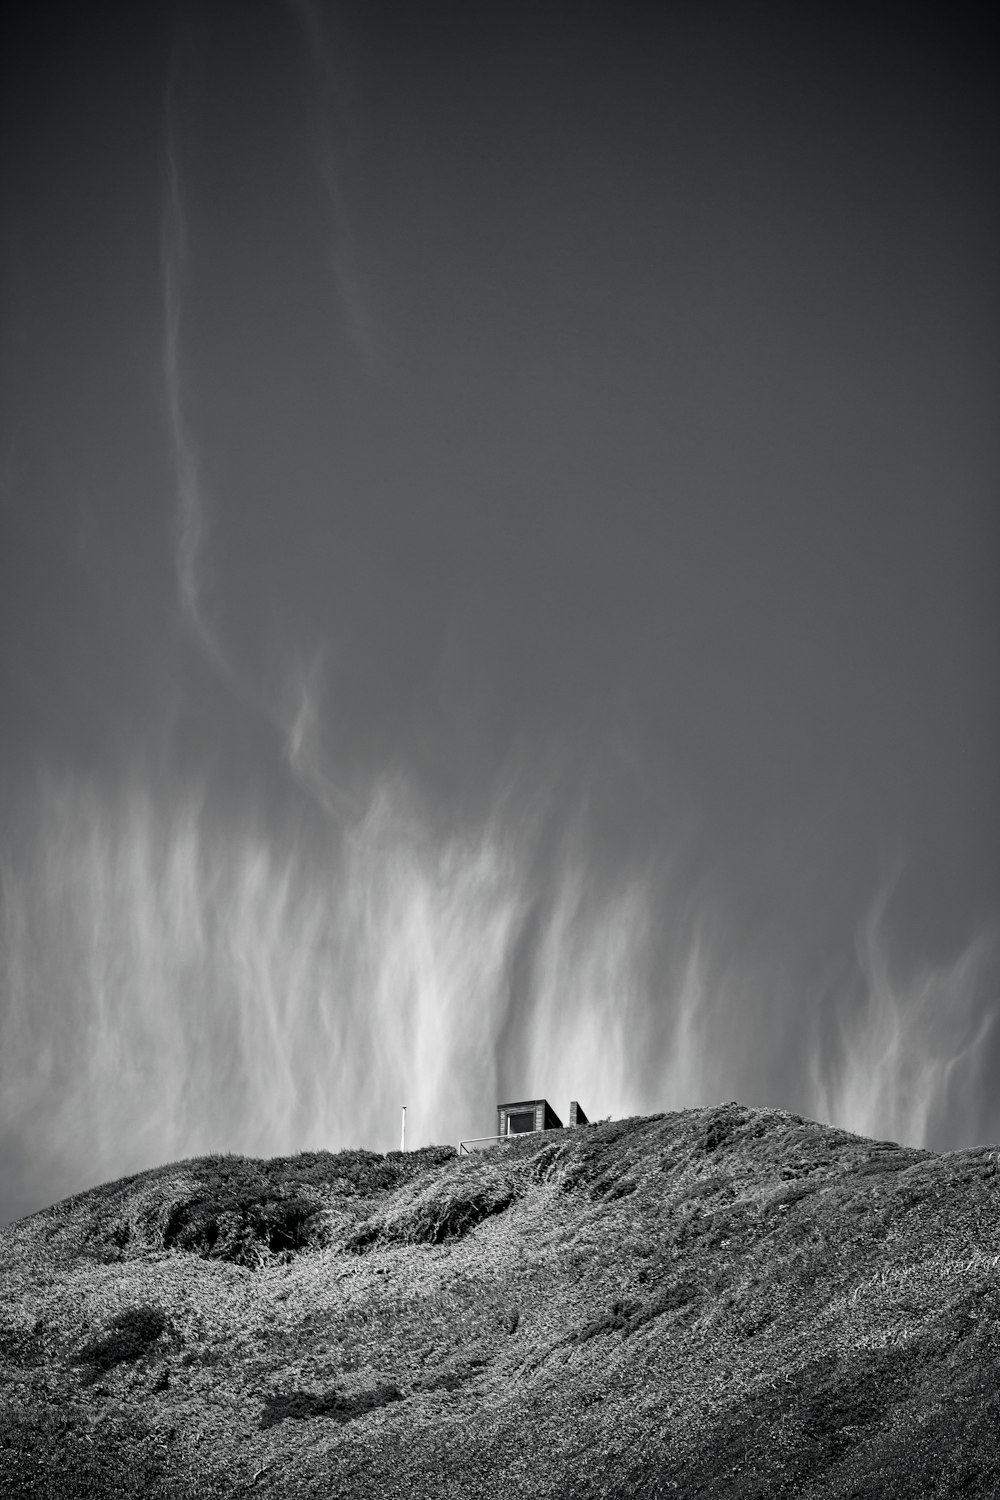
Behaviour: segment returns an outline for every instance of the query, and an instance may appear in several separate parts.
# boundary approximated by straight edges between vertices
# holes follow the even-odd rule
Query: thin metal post
[[[402,1112],[401,1141],[400,1151],[405,1151],[405,1139],[406,1117],[406,1106],[402,1105]]]

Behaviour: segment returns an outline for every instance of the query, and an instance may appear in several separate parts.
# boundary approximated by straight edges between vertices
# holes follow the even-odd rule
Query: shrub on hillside
[[[271,1256],[288,1257],[308,1247],[323,1243],[325,1227],[320,1213],[321,1205],[314,1198],[280,1189],[272,1190],[267,1183],[235,1182],[217,1185],[215,1191],[174,1205],[163,1234],[164,1246],[180,1248],[203,1256],[255,1268]]]
[[[275,1256],[287,1260],[299,1252],[327,1243],[327,1227],[323,1210],[332,1199],[372,1197],[392,1189],[454,1155],[454,1147],[433,1146],[409,1153],[393,1152],[385,1156],[365,1150],[307,1152],[291,1157],[257,1160],[234,1156],[213,1156],[191,1163],[190,1174],[196,1190],[172,1206],[163,1230],[163,1245],[257,1269]]]
[[[81,1254],[113,1262],[169,1247],[254,1267],[275,1256],[286,1258],[325,1241],[325,1208],[373,1200],[429,1172],[456,1154],[452,1146],[431,1146],[408,1152],[380,1153],[357,1148],[340,1152],[312,1151],[270,1159],[254,1159],[232,1154],[219,1154],[177,1163],[105,1185],[81,1197],[89,1209]]]
[[[503,1211],[513,1202],[516,1195],[513,1182],[506,1178],[478,1177],[472,1180],[461,1178],[434,1184],[390,1217],[373,1219],[362,1224],[345,1242],[345,1249],[360,1254],[378,1243],[437,1244],[464,1237],[486,1219]]]

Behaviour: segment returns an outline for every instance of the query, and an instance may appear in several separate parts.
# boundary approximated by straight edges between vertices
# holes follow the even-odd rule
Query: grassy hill
[[[1000,1153],[986,1148],[939,1155],[865,1139],[786,1114],[729,1105],[526,1136],[472,1158],[439,1146],[409,1153],[310,1153],[269,1162],[218,1156],[173,1164],[87,1192],[0,1231],[0,1493],[6,1496],[476,1497],[915,1497],[1000,1495]]]

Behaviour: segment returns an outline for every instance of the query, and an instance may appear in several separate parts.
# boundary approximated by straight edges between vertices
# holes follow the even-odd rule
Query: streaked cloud
[[[715,913],[697,910],[683,881],[637,870],[610,879],[578,824],[544,850],[536,808],[503,795],[483,818],[449,826],[429,816],[405,780],[376,780],[361,811],[345,822],[337,794],[327,834],[308,842],[250,819],[227,831],[196,791],[158,803],[142,785],[112,796],[80,781],[47,779],[39,789],[33,818],[3,861],[0,1126],[33,1164],[38,1196],[80,1187],[158,1161],[215,1149],[269,1154],[322,1146],[392,1146],[402,1101],[407,1102],[411,1144],[487,1133],[501,1092],[545,1093],[561,1110],[578,1097],[592,1117],[684,1107],[758,1092],[771,1058],[770,1103],[782,1086],[789,1103],[848,1128],[917,1145],[957,1139],[980,1122],[962,1114],[961,1096],[994,1015],[984,978],[996,948],[984,935],[952,961],[900,982],[889,971],[881,896],[863,926],[858,964],[868,993],[842,1050],[808,1051],[821,1016],[844,1013],[851,995],[791,995],[775,1014],[769,993],[776,971],[737,949]],[[798,1091],[775,1061],[777,1036],[761,1023],[768,1011],[803,1060]]]
[[[857,984],[850,993],[829,996],[823,1012],[835,1022],[836,1044],[818,1046],[812,1062],[817,1116],[846,1125],[862,1134],[922,1145],[947,1139],[958,1141],[974,1137],[982,1087],[981,1075],[988,1044],[1000,1019],[996,1004],[996,981],[1000,971],[1000,934],[987,928],[979,931],[957,955],[939,962],[896,956],[888,915],[896,874],[878,892],[857,932]]]
[[[330,266],[348,334],[370,372],[376,371],[378,358],[377,339],[346,192],[344,163],[349,153],[350,121],[349,94],[330,31],[330,9],[313,0],[286,0],[287,7],[298,23],[309,56],[315,90],[311,105],[313,145],[329,211],[331,229]]]
[[[197,447],[185,411],[185,388],[182,357],[182,333],[185,271],[187,266],[189,236],[183,193],[176,94],[184,50],[176,42],[164,95],[163,126],[164,191],[161,224],[161,258],[163,321],[163,382],[175,479],[174,556],[179,602],[183,618],[214,667],[228,673],[226,658],[208,614],[206,583],[208,525],[206,495]]]

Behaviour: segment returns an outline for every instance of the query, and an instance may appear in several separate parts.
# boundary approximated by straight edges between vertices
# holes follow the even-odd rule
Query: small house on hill
[[[505,1137],[528,1132],[562,1128],[562,1122],[545,1098],[497,1104],[498,1136]],[[570,1103],[569,1127],[588,1123],[587,1117],[576,1100]]]
[[[562,1121],[545,1098],[514,1101],[497,1105],[497,1132],[495,1136],[465,1140],[459,1143],[459,1154],[492,1149],[503,1140],[527,1133],[563,1128]],[[576,1100],[570,1102],[569,1127],[589,1124],[588,1117]]]

